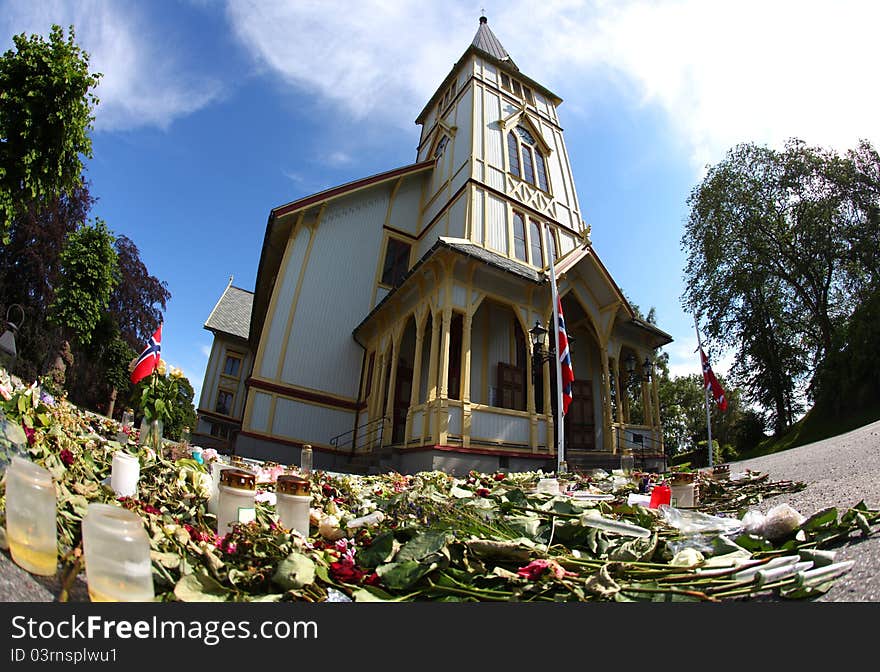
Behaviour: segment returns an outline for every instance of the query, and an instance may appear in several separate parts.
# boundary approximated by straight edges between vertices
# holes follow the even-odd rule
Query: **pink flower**
[[[9,385],[4,384],[0,384],[0,394],[4,399],[8,401],[11,399],[12,387]]]
[[[522,567],[517,572],[518,575],[532,581],[538,580],[541,577],[549,573],[557,579],[561,579],[567,576],[576,576],[571,572],[567,572],[559,563],[554,560],[542,559],[537,559]]]

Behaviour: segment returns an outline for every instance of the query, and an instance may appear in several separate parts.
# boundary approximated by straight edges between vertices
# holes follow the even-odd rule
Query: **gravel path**
[[[862,501],[871,509],[880,509],[880,420],[842,435],[775,454],[729,464],[731,474],[749,469],[769,474],[770,480],[785,480],[800,481],[808,485],[803,491],[776,496],[766,500],[756,508],[765,513],[774,505],[785,502],[807,517],[826,507],[835,506],[841,511]],[[869,539],[856,536],[838,549],[837,561],[852,560],[856,563],[849,573],[837,579],[831,589],[815,601],[828,602],[880,602],[880,532],[875,532]]]

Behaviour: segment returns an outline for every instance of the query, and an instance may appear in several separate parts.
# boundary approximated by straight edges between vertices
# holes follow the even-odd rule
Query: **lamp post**
[[[532,355],[533,361],[532,372],[533,384],[537,379],[537,372],[538,368],[551,359],[555,353],[555,348],[552,343],[548,352],[547,347],[547,340],[548,330],[536,321],[534,327],[529,330],[532,344]]]

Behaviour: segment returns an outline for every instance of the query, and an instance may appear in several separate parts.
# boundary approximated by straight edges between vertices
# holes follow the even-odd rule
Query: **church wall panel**
[[[342,199],[329,205],[319,225],[290,334],[282,375],[282,382],[356,399],[363,350],[352,339],[352,331],[368,312],[375,278],[377,260],[383,256],[383,229],[390,188],[376,188]]]
[[[500,252],[506,255],[508,248],[508,240],[507,207],[505,202],[491,194],[486,194],[486,241],[487,247]]]
[[[269,430],[268,423],[272,396],[261,392],[255,392],[253,396],[251,416],[249,425],[247,429],[251,431],[266,432]]]
[[[355,412],[329,408],[278,397],[271,430],[272,435],[290,440],[307,440],[315,443],[328,444],[331,438],[353,429]]]
[[[287,263],[283,281],[280,287],[276,286],[275,291],[279,293],[275,303],[276,311],[271,315],[269,328],[264,330],[264,343],[263,354],[259,376],[268,379],[276,379],[279,360],[281,353],[289,312],[292,306],[300,269],[304,261],[311,232],[306,228],[301,228],[293,241],[288,243],[289,248],[285,258]]]

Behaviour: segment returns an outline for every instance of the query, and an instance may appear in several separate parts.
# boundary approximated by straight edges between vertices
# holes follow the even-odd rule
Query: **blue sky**
[[[659,325],[676,339],[668,348],[673,375],[699,372],[693,318],[681,310],[683,255],[679,247],[688,196],[708,165],[717,162],[737,142],[756,142],[778,147],[791,136],[844,151],[863,137],[880,146],[880,94],[875,86],[875,31],[880,15],[873,2],[633,1],[517,0],[502,2],[206,0],[131,2],[104,0],[0,0],[0,41],[5,51],[19,32],[47,34],[52,23],[75,26],[77,42],[91,54],[92,69],[103,73],[87,176],[98,201],[92,213],[135,242],[150,272],[166,282],[171,293],[163,331],[163,357],[184,370],[199,394],[212,338],[202,326],[228,281],[252,291],[269,209],[323,189],[413,162],[419,134],[414,118],[474,37],[483,7],[492,29],[523,72],[563,98],[560,113],[584,218],[591,225],[594,247],[616,281],[643,310],[656,307]],[[731,356],[719,350],[713,355],[716,371],[726,372]]]

